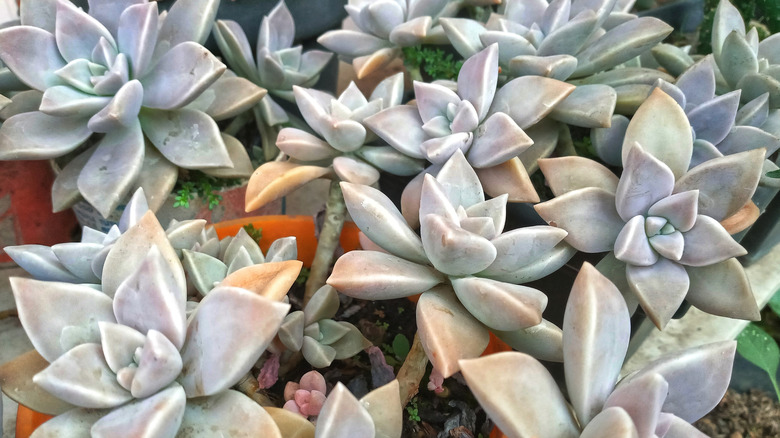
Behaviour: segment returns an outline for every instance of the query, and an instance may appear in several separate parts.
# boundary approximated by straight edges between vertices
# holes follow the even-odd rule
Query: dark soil
[[[744,394],[729,390],[721,401],[710,413],[695,424],[698,429],[713,438],[749,438],[780,437],[780,403],[769,394],[761,391],[752,390]]]

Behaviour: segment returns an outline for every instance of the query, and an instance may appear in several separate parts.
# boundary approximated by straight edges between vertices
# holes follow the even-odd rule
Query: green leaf
[[[400,360],[404,360],[408,354],[410,350],[410,344],[408,339],[402,334],[397,334],[394,338],[392,344],[393,352]]]
[[[780,291],[777,291],[770,300],[769,299],[768,305],[774,312],[776,314],[780,317]]]
[[[780,391],[776,377],[780,363],[780,349],[774,339],[756,324],[750,323],[740,334],[737,338],[737,352],[747,360],[768,373],[777,394],[778,399],[780,400]]]
[[[772,171],[771,171],[766,174],[767,177],[774,178],[780,178],[780,169]]]

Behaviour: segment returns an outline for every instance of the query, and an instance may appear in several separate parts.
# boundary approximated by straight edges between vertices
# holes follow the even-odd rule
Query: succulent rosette
[[[684,71],[674,84],[659,78],[655,85],[673,98],[684,110],[690,124],[694,137],[692,158],[689,167],[694,167],[710,159],[758,148],[765,148],[767,157],[773,154],[780,146],[779,132],[767,132],[762,127],[769,129],[780,125],[780,111],[769,111],[769,94],[765,93],[740,108],[740,100],[741,90],[732,91],[722,95],[716,95],[716,67],[712,56],[707,56]],[[610,128],[594,129],[591,137],[594,147],[601,158],[611,165],[620,165],[622,142],[629,120],[626,116],[614,115]],[[773,166],[765,162],[765,166]]]
[[[86,284],[99,288],[102,281],[106,259],[117,239],[130,228],[137,224],[146,213],[150,210],[143,189],[139,188],[128,202],[118,223],[105,233],[85,226],[82,230],[80,242],[68,242],[48,246],[33,244],[4,247],[6,253],[33,277],[39,280]],[[183,249],[195,249],[200,247],[201,236],[207,231],[205,220],[198,220],[174,221],[165,229],[165,235],[169,243],[179,255]]]
[[[555,0],[549,3],[545,0],[505,0],[499,8],[499,13],[491,15],[487,23],[483,24],[471,19],[461,18],[444,18],[440,20],[447,36],[455,49],[463,56],[468,58],[493,43],[498,43],[500,63],[503,72],[510,77],[529,75],[538,75],[564,80],[571,78],[579,78],[610,69],[634,58],[660,42],[671,32],[672,28],[660,20],[650,17],[639,18],[620,9],[616,1],[591,2],[574,0]]]
[[[549,3],[545,0],[506,0],[500,5],[498,13],[492,14],[485,24],[466,18],[441,18],[442,26],[453,47],[463,56],[468,58],[491,44],[497,44],[502,75],[511,78],[526,76],[542,76],[560,80],[579,79],[577,89],[552,112],[551,118],[573,125],[587,127],[608,127],[618,94],[610,82],[601,83],[601,78],[586,84],[586,78],[632,60],[660,42],[671,32],[672,28],[660,20],[650,17],[636,18],[615,1],[588,2],[584,1],[558,0]],[[624,82],[631,82],[625,75],[621,75]]]
[[[684,111],[670,96],[657,88],[640,108],[628,126],[623,146],[623,173],[619,179],[601,164],[581,157],[570,157],[541,160],[540,166],[556,198],[535,206],[537,212],[547,221],[567,231],[566,241],[578,250],[591,253],[611,252],[599,265],[621,289],[632,308],[638,302],[655,325],[662,329],[685,299],[703,311],[732,318],[759,319],[758,310],[743,268],[735,257],[746,254],[746,250],[733,240],[720,222],[736,213],[749,201],[758,184],[765,154],[764,149],[755,149],[710,160],[689,170],[693,147],[692,132]]]
[[[206,227],[201,233],[196,243],[180,252],[183,266],[190,282],[200,294],[204,296],[227,277],[244,268],[265,263],[297,260],[297,242],[295,236],[282,238],[275,240],[264,255],[258,243],[242,227],[235,236],[228,236],[222,239],[218,238],[216,231],[213,227]]]
[[[375,184],[379,179],[380,169],[396,175],[411,176],[424,170],[423,160],[386,145],[367,127],[364,119],[382,110],[400,105],[403,95],[403,73],[398,73],[380,82],[367,99],[354,83],[350,84],[338,98],[318,90],[293,87],[295,98],[302,115],[314,134],[295,128],[284,128],[279,132],[276,142],[277,147],[288,156],[291,160],[270,162],[261,165],[252,176],[247,189],[246,204],[247,212],[256,209],[295,190],[313,179],[328,177],[359,184]]]
[[[506,216],[506,195],[487,200],[476,174],[459,149],[442,168],[436,177],[425,175],[419,214],[421,219],[420,236],[416,234],[390,200],[378,190],[362,185],[341,183],[345,201],[352,218],[364,234],[363,247],[374,249],[348,252],[338,259],[327,282],[341,293],[358,298],[371,300],[400,298],[422,293],[417,304],[417,327],[424,350],[436,369],[446,378],[458,371],[457,359],[479,356],[488,343],[490,329],[514,346],[549,360],[560,360],[560,330],[541,318],[548,299],[541,291],[516,284],[538,279],[560,268],[575,251],[561,240],[567,235],[562,229],[548,226],[527,227],[503,232]]]
[[[599,438],[603,437],[670,438],[701,438],[706,436],[691,425],[717,405],[728,388],[736,346],[736,341],[719,342],[665,355],[616,383],[628,348],[630,333],[630,317],[625,303],[616,287],[590,264],[584,263],[575,281],[566,306],[563,325],[563,363],[568,401],[546,368],[534,358],[520,352],[504,352],[480,358],[460,361],[462,374],[478,401],[508,438],[534,437]]]
[[[33,0],[22,5],[22,25],[0,30],[0,57],[20,80],[41,94],[37,110],[18,113],[8,118],[0,129],[0,159],[45,159],[72,155],[55,182],[53,197],[55,210],[67,208],[82,196],[106,217],[134,187],[144,187],[154,207],[159,207],[172,189],[178,174],[178,167],[216,172],[223,176],[246,176],[252,171],[243,164],[248,156],[239,141],[221,134],[215,120],[233,115],[256,104],[266,92],[245,79],[232,77],[220,78],[227,68],[200,44],[208,35],[218,4],[217,0],[179,0],[164,17],[159,15],[156,2],[145,1],[115,2],[90,1],[89,14],[66,0]]]
[[[220,49],[230,67],[241,76],[266,89],[271,95],[289,101],[294,101],[292,86],[311,87],[319,80],[320,73],[332,57],[332,53],[316,50],[303,51],[301,46],[292,46],[295,34],[295,25],[292,15],[283,0],[264,18],[259,29],[256,53],[252,54],[248,39],[240,25],[233,20],[217,20],[213,29],[213,33]],[[271,96],[267,96],[258,103],[257,110],[260,117],[268,126],[286,123],[289,119],[285,110],[274,101]]]
[[[454,16],[465,3],[495,3],[495,1],[465,0],[350,0],[345,7],[351,21],[349,28],[329,31],[318,38],[318,42],[347,61],[352,63],[358,78],[367,76],[393,60],[401,56],[401,48],[424,44],[443,44],[448,42],[438,21],[441,16]]]
[[[18,278],[11,279],[20,319],[36,350],[50,365],[34,376],[33,381],[48,392],[77,407],[37,429],[35,437],[78,432],[107,437],[136,436],[173,437],[180,431],[240,430],[246,434],[256,434],[259,430],[268,436],[281,436],[271,417],[252,400],[228,389],[248,372],[274,337],[290,306],[279,302],[292,284],[301,266],[299,261],[271,263],[249,268],[264,281],[251,291],[237,286],[241,278],[230,277],[209,292],[188,319],[185,313],[187,295],[185,274],[175,250],[152,212],[147,212],[114,243],[106,258],[101,291],[85,285]]]
[[[433,165],[417,176],[404,190],[402,203],[404,214],[413,224],[419,205],[419,192],[426,172],[435,175],[457,151],[461,151],[475,170],[486,193],[493,198],[507,193],[510,202],[538,202],[539,198],[518,155],[530,148],[534,141],[523,131],[541,120],[575,88],[570,85],[554,79],[531,76],[512,80],[497,91],[498,75],[498,46],[493,44],[465,61],[459,73],[456,92],[440,83],[414,82],[416,104],[392,107],[365,119],[365,124],[394,148],[406,155],[430,161]]]
[[[338,293],[334,288],[326,284],[318,289],[302,310],[292,312],[286,316],[279,330],[279,339],[289,352],[300,352],[308,363],[317,369],[329,366],[335,360],[340,360],[352,357],[372,345],[362,334],[359,329],[349,322],[334,320],[340,304]]]

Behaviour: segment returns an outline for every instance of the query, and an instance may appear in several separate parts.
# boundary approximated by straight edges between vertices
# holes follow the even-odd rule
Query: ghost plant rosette
[[[216,172],[221,176],[249,176],[248,157],[240,142],[219,132],[215,119],[230,117],[256,104],[266,94],[264,90],[241,78],[227,77],[220,79],[227,68],[201,45],[207,36],[219,2],[214,0],[182,0],[176,3],[164,17],[159,15],[156,2],[112,2],[90,1],[89,14],[66,0],[49,1],[32,0],[22,5],[22,25],[0,30],[0,57],[21,81],[42,94],[37,110],[11,115],[0,129],[0,159],[47,159],[75,153],[54,182],[53,197],[55,210],[67,208],[82,196],[104,216],[108,215],[134,187],[144,187],[154,210],[160,206],[172,189],[178,174],[178,167]]]
[[[101,290],[85,285],[14,278],[11,282],[21,321],[36,350],[51,364],[33,378],[35,383],[50,393],[78,407],[40,427],[36,433],[42,436],[88,429],[93,436],[175,436],[179,430],[231,429],[239,427],[246,433],[264,431],[271,436],[280,436],[268,413],[246,397],[229,390],[254,364],[273,338],[289,308],[277,299],[286,294],[301,266],[299,261],[271,263],[250,268],[253,274],[265,280],[259,291],[240,288],[240,271],[213,288],[199,303],[188,319],[185,314],[187,296],[185,275],[178,257],[152,212],[148,212],[114,243],[106,258]]]
[[[419,202],[419,191],[426,172],[435,175],[456,151],[461,151],[475,171],[487,195],[496,197],[507,193],[510,202],[538,202],[539,198],[518,155],[530,147],[534,141],[522,130],[541,120],[575,88],[571,85],[553,79],[540,77],[518,78],[498,89],[498,46],[493,44],[465,61],[459,73],[455,91],[439,83],[414,82],[416,100],[414,105],[410,104],[392,107],[365,119],[365,124],[394,148],[409,156],[428,160],[434,164],[418,175],[405,189],[402,202],[404,215],[414,224]]]
[[[640,108],[628,126],[623,146],[623,172],[619,180],[604,166],[578,156],[543,160],[539,164],[557,198],[534,206],[546,221],[567,231],[566,241],[579,250],[592,253],[612,251],[598,267],[605,270],[632,303],[638,302],[656,326],[663,328],[684,300],[707,312],[729,317],[756,320],[760,316],[742,265],[734,258],[747,252],[731,238],[720,222],[732,215],[750,200],[760,177],[765,150],[756,149],[711,160],[688,170],[693,145],[690,125],[684,112],[671,97],[657,89]]]
[[[442,17],[455,15],[462,6],[469,4],[495,4],[495,0],[350,0],[345,7],[351,21],[349,28],[329,31],[320,36],[317,41],[329,50],[339,54],[341,58],[352,63],[358,78],[364,78],[402,55],[402,48],[423,44],[446,44],[446,38],[438,20]]]
[[[248,211],[256,209],[295,190],[314,179],[334,176],[342,181],[371,185],[379,181],[380,169],[396,175],[414,175],[423,169],[423,161],[383,144],[366,125],[365,119],[382,110],[400,105],[403,94],[403,74],[399,73],[381,81],[367,99],[353,82],[337,98],[319,90],[293,87],[296,102],[306,122],[316,135],[297,128],[283,128],[276,139],[276,145],[291,159],[265,163],[256,170],[250,180],[246,196],[246,207]]]
[[[734,341],[719,342],[666,355],[616,383],[627,352],[630,333],[630,316],[625,303],[616,287],[590,264],[585,263],[577,276],[566,306],[563,327],[563,358],[567,400],[546,368],[531,356],[517,352],[500,353],[481,358],[460,361],[462,373],[476,398],[505,435],[510,438],[531,437],[601,438],[605,437],[676,438],[707,437],[691,425],[717,405],[728,388],[736,346]]]
[[[541,317],[548,299],[541,291],[516,284],[538,279],[560,268],[575,251],[562,241],[567,233],[559,228],[545,226],[529,227],[503,232],[506,216],[506,195],[486,200],[478,178],[459,149],[442,168],[436,177],[426,175],[423,183],[419,215],[421,224],[419,237],[388,198],[375,188],[342,182],[345,201],[352,218],[365,235],[363,246],[376,249],[348,252],[337,260],[328,283],[346,295],[369,300],[398,298],[422,293],[417,305],[417,326],[423,348],[436,369],[446,378],[457,372],[459,359],[479,356],[488,344],[490,329],[514,346],[549,360],[560,360],[560,330]]]

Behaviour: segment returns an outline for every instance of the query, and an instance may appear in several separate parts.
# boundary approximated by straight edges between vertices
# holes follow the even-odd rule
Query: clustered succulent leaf
[[[657,327],[663,328],[684,300],[707,312],[742,319],[759,319],[758,310],[742,266],[734,257],[747,253],[728,233],[720,222],[737,212],[751,197],[758,183],[765,154],[764,149],[755,149],[710,160],[689,170],[693,147],[691,128],[683,109],[663,91],[656,89],[629,123],[622,148],[623,173],[619,179],[605,167],[593,161],[577,157],[556,158],[540,161],[540,167],[557,198],[534,206],[538,213],[547,221],[567,231],[566,241],[579,250],[592,253],[611,251],[601,266],[609,271],[629,302],[638,302]],[[654,129],[658,123],[664,124],[664,130]]]
[[[692,65],[679,76],[674,84],[659,78],[655,85],[673,98],[684,109],[694,135],[693,152],[690,164],[691,168],[711,159],[757,148],[765,148],[767,157],[771,156],[780,146],[780,111],[769,109],[767,92],[740,107],[740,89],[716,96],[716,67],[712,56],[707,56]],[[593,134],[594,145],[600,157],[610,164],[620,166],[622,142],[629,121],[624,115],[614,115],[611,128],[594,129]]]
[[[421,227],[419,237],[388,198],[377,189],[345,182],[341,184],[348,210],[365,237],[362,247],[375,249],[348,252],[337,260],[328,283],[344,294],[363,299],[389,299],[422,294],[417,304],[417,325],[423,347],[434,367],[446,378],[458,371],[457,359],[478,356],[487,345],[490,329],[513,345],[547,359],[558,360],[556,342],[560,330],[541,318],[548,299],[541,291],[516,284],[540,278],[562,266],[574,254],[572,248],[561,242],[567,233],[559,228],[545,226],[529,227],[503,232],[506,218],[506,195],[487,200],[476,174],[459,149],[442,168],[436,177],[426,175],[423,183],[419,213]]]
[[[378,182],[380,169],[398,175],[415,175],[423,169],[422,160],[383,144],[364,122],[366,118],[382,110],[400,105],[403,95],[403,74],[399,73],[381,81],[367,99],[354,83],[350,84],[338,98],[318,90],[293,87],[296,102],[306,122],[316,135],[297,128],[282,128],[276,140],[277,147],[292,159],[285,161],[268,162],[260,166],[251,177],[247,191],[247,211],[256,209],[295,190],[311,180],[326,177],[334,177],[344,181],[369,185]]]
[[[504,0],[499,8],[499,12],[491,15],[485,24],[467,18],[442,18],[440,22],[452,46],[465,57],[469,57],[491,44],[498,43],[500,64],[504,73],[510,77],[529,75],[543,76],[563,80],[582,77],[610,69],[634,58],[663,40],[672,30],[669,25],[653,17],[636,18],[615,1],[556,0],[549,3],[545,0]]]
[[[496,90],[498,81],[498,47],[494,44],[468,59],[461,67],[455,91],[440,83],[414,82],[416,103],[391,107],[365,119],[366,125],[397,150],[409,156],[427,160],[433,164],[413,180],[404,191],[404,214],[414,222],[419,203],[419,191],[425,174],[436,174],[457,151],[461,151],[475,169],[487,194],[493,197],[508,193],[511,202],[538,202],[538,198],[523,164],[517,156],[529,148],[533,141],[523,130],[537,123],[573,90],[573,86],[554,79],[539,77],[519,78]],[[514,103],[525,98],[524,106]]]
[[[630,318],[626,304],[617,288],[591,265],[585,262],[573,286],[566,307],[563,326],[563,355],[567,400],[546,368],[532,357],[519,352],[500,353],[481,358],[460,361],[462,373],[475,396],[504,434],[511,438],[538,436],[584,438],[608,437],[673,438],[706,436],[690,424],[705,415],[720,401],[728,386],[736,345],[734,341],[714,343],[666,355],[618,381],[618,376],[627,351],[630,332]]]
[[[206,227],[201,233],[197,241],[190,248],[182,250],[182,263],[188,278],[200,294],[205,295],[228,276],[240,269],[268,262],[277,262],[293,260],[297,260],[297,245],[295,237],[288,237],[275,240],[270,246],[265,256],[257,243],[247,232],[244,228],[240,229],[236,235],[219,239],[214,227]]]
[[[381,68],[400,56],[403,48],[424,44],[446,44],[446,38],[439,22],[440,17],[454,16],[465,4],[491,4],[495,1],[474,0],[350,0],[345,7],[351,21],[351,28],[329,31],[318,38],[318,42],[344,59],[352,63],[358,78],[362,78]]]
[[[218,45],[229,66],[241,76],[266,89],[270,94],[288,101],[294,101],[292,86],[311,87],[319,80],[320,73],[332,57],[331,53],[318,50],[310,50],[304,53],[301,46],[292,46],[295,33],[295,25],[291,14],[283,0],[263,19],[260,27],[255,55],[251,51],[249,41],[239,24],[231,20],[217,20],[213,32]],[[268,95],[259,102],[257,107],[262,120],[270,126],[289,122],[287,112]]]
[[[262,431],[270,436],[280,436],[276,425],[265,411],[245,396],[228,389],[248,372],[274,337],[290,306],[275,299],[280,294],[285,295],[302,265],[298,260],[261,265],[254,273],[264,279],[267,296],[232,284],[235,280],[228,279],[213,289],[199,302],[189,318],[186,314],[187,294],[185,274],[175,250],[152,212],[148,212],[117,239],[106,256],[101,291],[87,285],[16,278],[11,281],[21,321],[36,350],[51,364],[32,379],[38,386],[77,407],[40,427],[34,436],[50,436],[82,430],[98,437],[144,436],[173,437],[182,429],[202,434],[215,430],[241,430],[248,435]],[[250,414],[251,421],[234,421]]]
[[[292,312],[286,316],[279,331],[279,338],[282,343],[289,351],[294,352],[300,351],[307,362],[315,368],[323,368],[329,366],[333,360],[342,360],[353,356],[372,345],[353,324],[345,321],[334,321],[339,305],[338,292],[331,286],[325,285],[316,292],[302,310]]]
[[[223,77],[226,67],[201,45],[207,36],[219,2],[215,0],[181,0],[161,19],[155,2],[110,2],[90,1],[89,14],[66,0],[34,0],[23,4],[22,26],[13,26],[0,31],[0,57],[17,77],[36,92],[22,95],[19,107],[32,106],[36,110],[10,114],[0,130],[0,159],[46,159],[75,154],[58,175],[53,191],[55,210],[67,208],[83,196],[105,217],[136,187],[144,187],[157,208],[173,188],[179,167],[226,173],[230,176],[247,176],[247,153],[236,139],[221,134],[215,120],[232,116],[252,106],[265,94],[264,90],[241,78]]]

